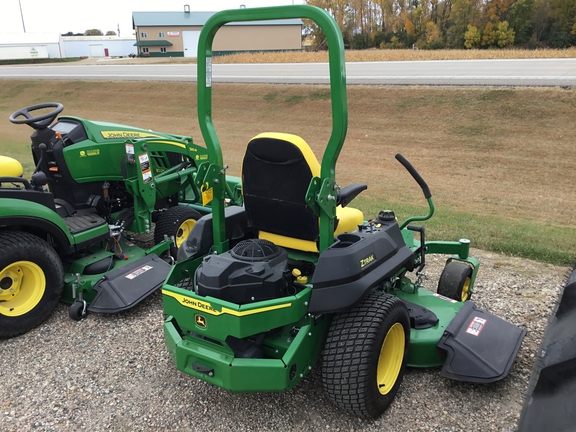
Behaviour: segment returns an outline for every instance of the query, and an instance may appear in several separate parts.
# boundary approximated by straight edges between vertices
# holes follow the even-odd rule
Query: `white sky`
[[[139,11],[182,11],[185,4],[190,4],[190,11],[215,11],[238,8],[242,4],[248,7],[274,6],[305,3],[301,0],[150,0],[12,0],[0,0],[0,17],[2,24],[0,28],[0,33],[22,33],[24,25],[27,33],[51,32],[64,33],[71,31],[75,33],[82,33],[86,30],[95,28],[104,31],[116,31],[119,24],[121,37],[128,37],[132,35],[132,12]],[[24,23],[23,27],[19,4],[21,4]]]

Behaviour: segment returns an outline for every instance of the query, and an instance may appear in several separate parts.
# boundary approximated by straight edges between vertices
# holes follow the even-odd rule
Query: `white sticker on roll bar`
[[[211,87],[212,83],[212,57],[206,57],[206,87]]]

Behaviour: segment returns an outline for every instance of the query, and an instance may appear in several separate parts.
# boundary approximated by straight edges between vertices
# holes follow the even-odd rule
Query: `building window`
[[[141,38],[147,38],[147,32],[141,32]]]
[[[160,38],[164,38],[165,37],[165,33],[163,32],[159,32],[159,36]]]
[[[149,52],[149,48],[145,47],[142,47],[141,49],[142,53],[147,53]]]
[[[160,50],[161,53],[166,53],[167,49],[166,51],[166,47],[161,47]]]

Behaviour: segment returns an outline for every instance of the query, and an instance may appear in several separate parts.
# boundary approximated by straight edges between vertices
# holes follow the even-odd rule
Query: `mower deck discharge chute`
[[[23,178],[23,169],[18,161],[4,156],[0,157],[0,337],[4,338],[19,335],[37,326],[49,315],[60,299],[71,304],[70,317],[79,321],[88,312],[114,313],[130,308],[161,287],[167,276],[177,252],[198,219],[211,210],[203,204],[202,191],[193,183],[198,164],[209,159],[206,149],[193,143],[191,137],[160,133],[118,124],[93,121],[63,115],[54,122],[64,107],[58,103],[46,103],[25,108],[12,114],[9,120],[16,124],[27,124],[35,130],[31,137],[31,146],[35,167],[31,180]],[[229,176],[224,194],[231,203],[241,203],[239,180]],[[139,235],[149,234],[146,247],[137,246],[133,240]]]
[[[303,379],[322,356],[322,379],[326,393],[337,406],[355,415],[372,418],[381,415],[396,395],[406,367],[444,366],[443,374],[454,379],[488,383],[507,376],[526,331],[476,307],[470,300],[479,264],[475,258],[469,256],[469,240],[446,242],[426,240],[424,227],[413,223],[429,219],[435,211],[429,187],[405,157],[395,156],[420,185],[429,204],[428,215],[412,217],[400,225],[393,211],[385,210],[366,221],[362,212],[347,206],[367,186],[358,184],[340,188],[335,182],[335,166],[347,131],[347,108],[343,40],[336,24],[324,10],[307,6],[282,7],[226,11],[212,15],[201,31],[198,50],[198,118],[211,161],[200,165],[195,181],[213,192],[212,214],[200,219],[178,252],[178,263],[173,267],[162,291],[165,315],[164,333],[167,347],[179,370],[233,392],[283,391],[291,388]],[[213,38],[219,28],[229,22],[309,17],[321,26],[328,40],[332,115],[332,133],[320,164],[302,138],[291,134],[265,133],[257,136],[248,143],[242,169],[244,207],[224,205],[222,185],[226,184],[220,145],[211,120],[211,53]],[[435,293],[421,287],[426,253],[448,254],[448,260]]]

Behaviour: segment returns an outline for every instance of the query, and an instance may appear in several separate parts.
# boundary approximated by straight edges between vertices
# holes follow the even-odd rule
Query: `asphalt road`
[[[514,86],[576,86],[576,57],[567,59],[515,59],[419,61],[371,62],[347,63],[347,83],[352,84],[410,85],[491,85]],[[196,64],[119,65],[109,61],[92,65],[58,65],[4,66],[0,67],[0,78],[43,79],[161,81],[196,81]],[[286,63],[282,64],[213,64],[213,82],[284,83],[307,84],[328,82],[328,65],[324,63]]]

